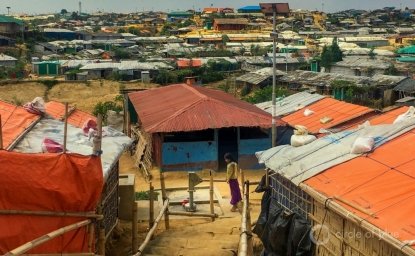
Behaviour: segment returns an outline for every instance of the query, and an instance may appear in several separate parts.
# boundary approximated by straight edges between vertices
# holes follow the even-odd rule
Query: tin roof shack
[[[11,56],[6,55],[4,54],[0,54],[0,66],[10,68],[15,67],[17,63],[17,59]]]
[[[78,38],[76,32],[67,29],[51,28],[46,28],[43,30],[43,34],[46,38],[50,39],[61,40],[74,40]]]
[[[253,154],[257,151],[266,149],[271,146],[270,128],[271,124],[271,115],[247,103],[237,99],[228,94],[221,91],[183,84],[177,84],[128,94],[130,118],[131,123],[136,123],[143,132],[151,135],[153,143],[153,162],[164,171],[187,170],[185,171],[208,169],[218,170],[226,167],[222,156],[227,152],[231,152],[239,161],[241,168],[250,169],[260,168]],[[285,124],[278,120],[277,126]]]
[[[329,70],[326,70],[330,73],[337,73],[345,75],[356,76],[366,76],[371,77],[375,75],[383,75],[386,70],[390,68],[392,64],[390,62],[380,59],[373,59],[366,57],[350,56],[345,58],[341,61],[333,64]]]
[[[270,179],[270,192],[262,201],[267,203],[270,197],[270,209],[276,209],[269,215],[265,215],[265,219],[259,219],[258,223],[265,223],[269,220],[280,218],[296,220],[289,223],[291,227],[301,219],[307,228],[303,235],[314,242],[315,248],[307,247],[317,255],[415,255],[415,247],[412,242],[414,230],[412,216],[415,205],[411,203],[414,185],[414,156],[415,148],[413,143],[415,123],[412,119],[401,123],[390,125],[369,126],[329,135],[304,146],[296,148],[288,147],[277,147],[258,154],[259,160],[271,170]],[[351,148],[357,138],[369,135],[376,139],[373,150],[363,154],[351,154]],[[276,224],[265,227],[267,233],[277,233],[280,225]],[[289,234],[279,245],[283,245],[295,238]],[[286,248],[278,246],[268,251],[277,250],[282,253]],[[273,242],[268,239],[263,239],[265,245]]]
[[[213,24],[214,29],[218,31],[236,31],[243,30],[247,27],[248,23],[248,20],[244,18],[231,19],[227,18],[215,18]]]
[[[241,88],[245,86],[246,86],[250,88],[264,88],[264,87],[272,84],[272,77],[273,75],[272,68],[267,67],[267,68],[258,69],[258,70],[251,72],[245,74],[236,78],[236,82],[240,89]],[[277,70],[276,73],[277,71],[276,77],[280,77],[286,74],[281,71]]]
[[[0,15],[0,34],[13,37],[14,36],[20,35],[25,29],[25,25],[23,21],[18,19],[16,19],[10,16]]]
[[[397,95],[399,100],[400,99],[410,96],[415,96],[415,80],[414,80],[410,78],[407,78],[402,81],[393,89],[398,95]]]
[[[32,63],[32,67],[33,72],[40,76],[57,76],[61,74],[61,70],[60,67],[61,65],[59,61],[45,61],[41,62],[38,62]]]

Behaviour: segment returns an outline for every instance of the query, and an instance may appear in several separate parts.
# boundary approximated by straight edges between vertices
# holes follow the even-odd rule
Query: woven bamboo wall
[[[318,241],[323,243],[316,246],[316,255],[323,256],[335,256],[339,255],[350,256],[381,256],[385,255],[390,256],[400,256],[407,255],[380,239],[372,233],[361,228],[351,221],[343,218],[336,213],[328,209],[325,209],[324,205],[314,200],[313,203],[313,211],[311,217],[314,225],[322,224],[329,229],[315,229],[314,236]],[[324,239],[329,236],[328,242],[324,242]]]

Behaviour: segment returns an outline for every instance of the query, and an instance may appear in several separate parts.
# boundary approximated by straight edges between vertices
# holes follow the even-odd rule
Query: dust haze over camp
[[[378,255],[415,256],[415,193],[415,2],[407,0],[293,0],[286,2],[261,3],[257,0],[3,0],[0,9],[0,255],[165,256],[245,256],[268,255],[297,256]]]
[[[84,0],[85,11],[91,12],[100,11],[126,12],[135,11],[155,11],[160,10],[164,11],[182,9],[194,9],[198,10],[210,5],[217,6],[235,7],[247,5],[255,5],[259,1],[251,0],[225,0],[223,1],[213,0],[208,1],[194,0],[120,0],[115,2],[110,0],[102,0],[98,1],[88,0]],[[297,9],[322,10],[322,2],[324,11],[334,12],[349,9],[366,9],[371,10],[388,6],[415,8],[415,3],[410,0],[370,0],[366,1],[352,0],[348,1],[336,0],[306,0],[295,0],[288,1],[291,7]],[[40,1],[28,0],[6,0],[2,2],[4,6],[10,6],[14,11],[22,13],[47,13],[60,11],[62,9],[77,10],[78,0],[44,0]],[[272,1],[263,1],[267,3]]]

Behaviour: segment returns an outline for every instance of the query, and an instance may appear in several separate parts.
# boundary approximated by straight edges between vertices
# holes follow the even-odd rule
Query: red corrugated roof
[[[415,220],[413,216],[415,209],[415,129],[379,147],[372,153],[354,159],[329,169],[309,179],[305,183],[330,198],[339,197],[344,200],[364,208],[375,215],[376,217],[370,216],[348,205],[344,204],[337,200],[343,207],[402,241],[413,240],[415,232]]]
[[[177,65],[179,68],[196,67],[201,67],[202,65],[202,61],[199,59],[179,59],[181,60],[177,60]]]
[[[306,126],[311,133],[319,133],[320,128],[330,128],[351,120],[371,112],[375,110],[370,108],[348,103],[330,98],[325,98],[321,100],[295,112],[282,118],[282,120],[286,122],[292,126],[299,125]],[[304,116],[304,109],[309,109],[315,112],[309,116]],[[325,117],[332,118],[332,121],[324,124],[319,121]]]
[[[152,133],[161,132],[169,132],[192,131],[228,127],[271,127],[271,115],[248,103],[237,99],[227,93],[220,91],[206,88],[199,86],[191,86],[184,84],[178,84],[139,92],[130,93],[129,97],[137,112],[140,120],[145,131]],[[278,120],[276,125],[284,125],[284,121]]]
[[[0,108],[1,122],[3,142],[3,148],[7,149],[15,140],[40,119],[40,116],[27,112],[23,107],[17,106],[1,101],[0,102]]]
[[[84,112],[80,110],[69,107],[69,112],[68,123],[76,127],[77,127],[81,128],[86,121],[90,119],[95,120],[96,120],[96,117],[86,112]],[[46,113],[55,119],[63,121],[64,120],[65,110],[65,105],[62,103],[54,101],[49,102],[45,104],[46,109]]]

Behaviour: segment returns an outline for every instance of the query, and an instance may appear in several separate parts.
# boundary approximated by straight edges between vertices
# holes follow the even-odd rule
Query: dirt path
[[[235,255],[239,240],[239,232],[241,217],[239,213],[233,215],[229,215],[228,207],[231,205],[224,205],[225,215],[213,222],[208,218],[194,218],[170,219],[170,230],[166,231],[163,220],[159,225],[155,238],[152,242],[144,255],[219,255]],[[117,237],[112,241],[110,250],[107,255],[111,255],[118,256],[131,254],[131,222],[121,221]],[[148,184],[140,173],[135,170],[133,159],[126,153],[122,157],[120,163],[120,173],[132,173],[136,174],[135,187],[136,191],[148,191]],[[166,183],[166,187],[179,187],[187,185],[187,173],[183,172],[165,173]],[[262,194],[250,193],[252,221],[256,220],[258,216],[260,208],[260,201]],[[216,182],[215,186],[226,201],[230,198],[230,194],[228,184]],[[146,220],[139,224],[139,244],[143,241],[148,230],[148,224]],[[253,181],[259,181],[263,174],[263,171],[246,171],[246,179]],[[159,174],[157,170],[153,170],[153,184],[156,189],[160,188]],[[215,179],[224,179],[224,173],[215,173]],[[202,177],[207,178],[209,174],[206,171],[197,173]],[[252,192],[256,186],[251,186]]]

